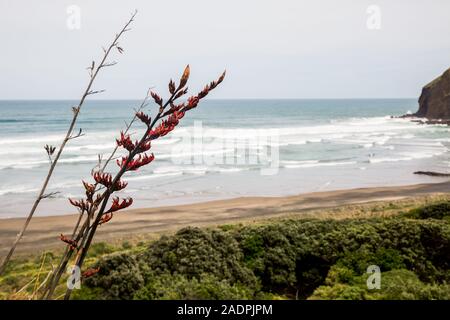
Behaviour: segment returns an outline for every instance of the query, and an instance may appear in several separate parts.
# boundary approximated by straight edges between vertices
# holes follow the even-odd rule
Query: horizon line
[[[379,100],[384,99],[393,100],[414,99],[418,99],[418,97],[346,97],[342,98],[206,98],[203,100],[267,100]],[[0,101],[75,101],[80,99],[78,98],[22,98],[0,99]],[[95,98],[86,101],[138,101],[142,100],[142,96],[141,98],[109,98],[105,99],[99,98]]]

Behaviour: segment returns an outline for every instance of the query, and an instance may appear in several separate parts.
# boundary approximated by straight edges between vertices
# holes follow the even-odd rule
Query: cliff
[[[424,87],[422,91],[421,95],[419,99],[419,110],[414,115],[418,117],[424,117],[431,120],[435,120],[439,119],[446,120],[450,120],[450,68],[442,74],[442,75],[431,82]]]

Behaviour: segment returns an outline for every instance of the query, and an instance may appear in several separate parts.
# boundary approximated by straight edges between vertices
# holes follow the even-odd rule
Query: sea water
[[[175,131],[151,143],[155,159],[150,165],[125,175],[123,180],[130,182],[121,195],[134,197],[133,207],[151,207],[247,196],[277,196],[360,187],[395,186],[443,181],[443,179],[414,175],[414,171],[423,170],[448,171],[450,138],[448,126],[418,124],[408,119],[394,117],[418,110],[416,99],[341,99],[337,100],[212,100],[202,101],[197,109],[189,111]],[[45,144],[59,147],[72,118],[71,108],[77,101],[30,101],[0,101],[0,218],[25,216],[43,182],[49,167],[49,160],[44,148]],[[59,192],[52,197],[43,201],[38,210],[38,215],[52,215],[73,213],[74,209],[67,202],[68,197],[83,197],[81,180],[92,181],[90,173],[98,162],[99,155],[105,160],[115,146],[115,140],[141,102],[132,100],[104,101],[87,101],[80,114],[74,134],[81,128],[84,136],[69,141],[60,159],[49,185],[48,192]],[[129,131],[136,140],[144,127],[137,122]],[[113,173],[117,171],[117,164],[113,160],[106,169]],[[150,104],[144,111],[153,114],[156,108]],[[124,155],[120,149],[118,155]]]

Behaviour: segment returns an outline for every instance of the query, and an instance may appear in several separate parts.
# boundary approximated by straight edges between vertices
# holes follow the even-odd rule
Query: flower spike
[[[135,149],[135,145],[132,141],[130,137],[131,136],[124,134],[121,130],[121,135],[120,139],[116,139],[117,145],[120,146],[121,146],[130,152]]]
[[[82,212],[88,211],[89,207],[87,203],[83,200],[76,200],[69,198],[69,202],[74,206],[79,208]]]
[[[82,278],[88,278],[94,275],[100,271],[100,267],[96,267],[98,268],[90,268],[83,272],[82,274]]]
[[[162,106],[163,102],[162,98],[157,94],[151,91],[151,95],[157,105],[158,104],[160,106]]]
[[[112,201],[112,204],[110,208],[105,214],[116,212],[116,211],[124,209],[128,207],[133,203],[133,199],[131,198],[123,199],[120,203],[120,201],[119,197],[115,197]]]
[[[113,215],[113,213],[107,213],[102,216],[100,220],[99,225],[101,225],[108,222],[112,219]]]
[[[146,114],[141,111],[141,112],[136,113],[136,117],[140,119],[142,122],[148,126],[151,124],[151,118]]]
[[[126,169],[130,171],[134,171],[141,167],[142,166],[146,165],[154,160],[154,155],[152,154],[149,156],[146,154],[143,155],[139,154],[136,159],[132,159],[127,164],[128,158],[129,157],[123,157],[119,160],[118,158],[116,161],[119,167],[122,168],[126,165]]]
[[[69,245],[71,250],[74,250],[78,248],[77,242],[74,240],[67,237],[62,234],[60,234],[60,240],[68,244]]]
[[[101,184],[108,188],[112,187],[112,177],[110,173],[95,172],[93,175],[94,179],[97,183]],[[114,188],[114,190],[117,191],[124,189],[127,185],[129,183],[119,180],[115,183]]]
[[[172,79],[171,81],[170,79],[169,86],[168,84],[170,94],[174,94],[174,93],[176,89],[175,84]]]
[[[186,84],[189,78],[190,72],[190,67],[191,66],[187,65],[180,80],[179,87],[178,85],[178,90],[182,89]]]

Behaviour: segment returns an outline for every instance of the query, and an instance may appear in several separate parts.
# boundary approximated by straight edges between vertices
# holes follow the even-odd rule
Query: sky
[[[191,89],[195,92],[226,69],[227,77],[221,88],[215,92],[213,98],[393,98],[418,97],[423,86],[450,67],[450,0],[307,0],[230,0],[224,1],[188,0],[152,1],[62,0],[0,0],[0,99],[77,99],[89,81],[86,69],[93,59],[98,60],[102,54],[102,47],[109,43],[136,8],[138,12],[131,31],[119,42],[125,51],[122,55],[115,52],[111,60],[116,60],[118,65],[103,70],[93,88],[107,90],[95,98],[108,99],[139,99],[146,95],[147,88],[152,87],[164,95],[170,78],[178,79],[185,65],[191,65]]]

